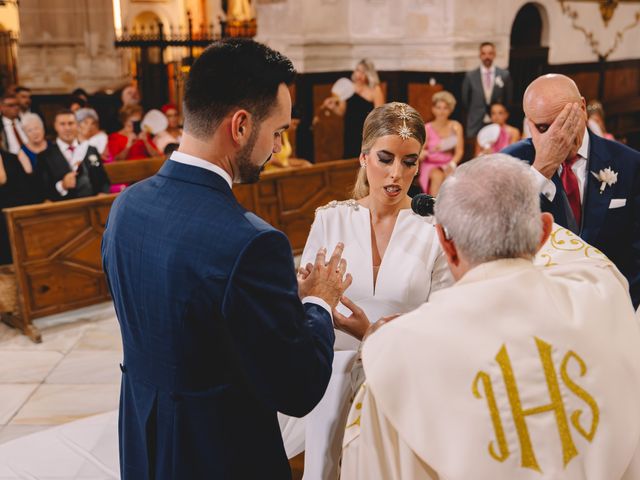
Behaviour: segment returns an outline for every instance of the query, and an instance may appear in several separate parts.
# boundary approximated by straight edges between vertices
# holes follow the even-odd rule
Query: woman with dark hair
[[[109,161],[131,160],[147,158],[161,154],[149,136],[148,132],[141,131],[140,123],[142,120],[143,110],[141,106],[137,105],[125,105],[120,111],[120,120],[123,125],[122,129],[109,135],[107,149]]]
[[[420,216],[413,212],[408,191],[418,171],[419,158],[425,139],[424,123],[418,112],[407,104],[392,102],[374,109],[366,119],[362,135],[360,164],[352,199],[340,202],[334,201],[318,209],[302,256],[299,276],[304,279],[310,273],[315,252],[323,247],[330,251],[339,241],[345,244],[343,255],[347,262],[353,281],[333,313],[334,323],[337,328],[332,377],[322,402],[304,419],[280,416],[286,451],[290,457],[305,449],[305,478],[337,479],[344,427],[350,399],[354,393],[350,380],[359,369],[352,370],[360,342],[373,323],[381,318],[408,312],[428,300],[431,293],[453,283],[431,218]]]
[[[509,112],[506,106],[499,102],[493,102],[490,107],[490,116],[492,125],[496,126],[497,135],[492,142],[482,146],[480,143],[481,134],[479,133],[476,143],[475,156],[483,154],[495,153],[499,152],[508,146],[520,140],[521,134],[518,129],[508,124]],[[488,128],[493,128],[490,124]]]

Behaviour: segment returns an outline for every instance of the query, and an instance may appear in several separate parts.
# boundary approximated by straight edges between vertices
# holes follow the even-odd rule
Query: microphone
[[[434,208],[436,199],[432,196],[427,194],[422,193],[414,196],[411,203],[411,207],[414,213],[424,217],[428,216],[432,216],[434,212]]]

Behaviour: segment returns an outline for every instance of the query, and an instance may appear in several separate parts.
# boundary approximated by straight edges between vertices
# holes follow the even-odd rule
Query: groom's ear
[[[443,250],[446,256],[448,263],[453,266],[458,266],[460,262],[460,259],[458,255],[457,249],[453,241],[449,237],[444,227],[440,224],[436,224],[436,230]]]

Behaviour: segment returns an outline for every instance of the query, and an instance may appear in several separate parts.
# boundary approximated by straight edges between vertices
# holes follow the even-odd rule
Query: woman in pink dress
[[[495,102],[490,107],[490,116],[492,123],[498,125],[500,128],[500,133],[496,141],[489,148],[483,148],[476,140],[475,156],[492,153],[497,153],[509,145],[518,141],[521,139],[521,134],[518,129],[506,123],[509,117],[509,111],[503,103]]]
[[[458,121],[448,119],[455,108],[456,102],[455,97],[447,91],[441,91],[432,96],[432,111],[435,119],[425,125],[426,133],[426,142],[422,151],[419,179],[419,183],[423,192],[433,195],[437,195],[441,184],[449,174],[453,172],[455,168],[462,158],[464,151],[463,127]]]

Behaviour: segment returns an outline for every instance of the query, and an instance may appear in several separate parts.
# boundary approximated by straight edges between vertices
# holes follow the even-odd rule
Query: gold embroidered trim
[[[334,200],[323,206],[316,208],[315,212],[328,209],[333,208],[344,205],[352,208],[358,212],[360,205],[355,199],[347,199],[349,200],[340,201]]]

